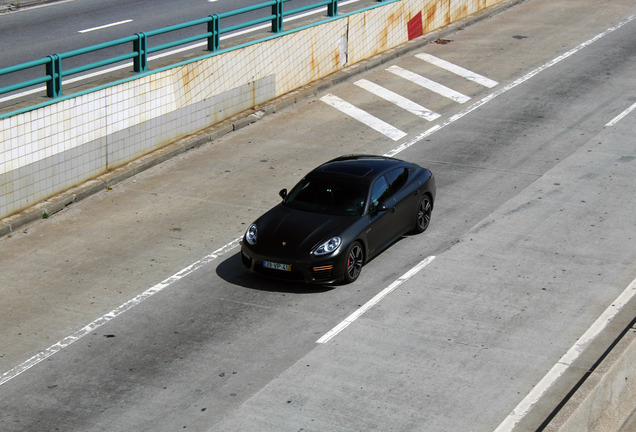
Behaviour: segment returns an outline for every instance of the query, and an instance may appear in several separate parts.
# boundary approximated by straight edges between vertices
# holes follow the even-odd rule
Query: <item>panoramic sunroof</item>
[[[369,174],[373,171],[373,167],[365,164],[344,162],[340,162],[331,164],[324,168],[324,172],[329,173],[334,173],[354,175],[356,176],[363,177]]]

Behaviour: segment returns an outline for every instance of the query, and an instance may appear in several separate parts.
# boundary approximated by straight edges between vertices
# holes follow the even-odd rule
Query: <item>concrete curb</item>
[[[511,0],[502,4],[491,7],[471,16],[367,59],[268,102],[245,111],[196,133],[156,150],[129,163],[64,191],[10,216],[2,219],[0,223],[0,236],[8,235],[37,220],[58,212],[71,204],[108,188],[141,172],[189,150],[213,141],[229,133],[240,129],[256,122],[265,116],[301,101],[362,73],[386,63],[469,25],[490,17],[518,4],[526,0]],[[52,2],[57,0],[19,0],[0,4],[0,12]]]
[[[633,431],[636,424],[636,372],[633,367],[636,356],[636,324],[634,320],[623,335],[607,355],[589,375],[550,423],[544,428],[545,432],[604,431],[608,432]]]
[[[24,0],[4,1],[4,0],[0,2],[0,13],[10,12],[29,7],[36,6],[48,3],[52,3],[60,0]]]

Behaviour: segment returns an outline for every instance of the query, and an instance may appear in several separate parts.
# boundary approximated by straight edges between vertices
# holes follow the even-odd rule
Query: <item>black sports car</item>
[[[349,284],[357,279],[364,264],[407,232],[424,232],[429,225],[436,191],[435,180],[431,171],[415,164],[392,158],[376,156],[357,155],[340,157],[320,165],[308,174],[289,192],[285,189],[279,191],[283,201],[257,219],[247,230],[241,244],[241,257],[244,267],[253,272],[282,279],[324,284],[344,281]]]

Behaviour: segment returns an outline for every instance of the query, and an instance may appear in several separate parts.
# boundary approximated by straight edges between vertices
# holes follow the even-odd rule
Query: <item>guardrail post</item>
[[[272,21],[272,32],[277,33],[283,31],[283,0],[277,0],[272,6],[272,15],[276,15]]]
[[[331,0],[331,3],[328,4],[328,16],[332,17],[338,15],[338,0]]]
[[[208,39],[208,50],[213,52],[218,50],[220,46],[220,18],[215,14],[210,15],[210,20],[208,23],[208,33],[212,34]]]
[[[133,50],[136,55],[134,58],[134,72],[143,72],[147,70],[147,38],[146,34],[142,32],[143,33],[136,33],[137,38],[133,42]]]
[[[47,83],[47,96],[51,98],[57,97],[61,95],[62,89],[61,64],[61,59],[58,54],[54,54],[47,57],[51,60],[46,65],[46,73],[50,79]]]

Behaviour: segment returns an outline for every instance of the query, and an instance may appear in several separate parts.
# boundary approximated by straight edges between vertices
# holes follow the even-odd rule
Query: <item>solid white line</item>
[[[78,31],[80,33],[86,33],[90,32],[107,28],[116,26],[131,22],[134,21],[131,19],[127,19],[129,20],[125,20],[113,23],[100,26],[87,29]]]
[[[443,122],[430,128],[409,141],[386,153],[385,156],[392,157],[403,151],[443,128],[451,124],[481,107],[492,100],[523,83],[529,80],[538,74],[548,69],[595,42],[622,27],[635,19],[636,15],[632,15],[624,20],[600,33],[572,49],[530,72],[518,79],[494,92]]]
[[[380,119],[349,103],[332,94],[327,94],[321,98],[322,101],[377,131],[396,141],[407,135],[403,132]]]
[[[630,113],[636,109],[636,103],[634,103],[634,104],[617,116],[605,125],[605,127],[610,127],[615,125],[616,124]]]
[[[354,82],[354,84],[388,101],[416,115],[429,121],[432,121],[440,117],[440,115],[431,111],[424,107],[404,97],[365,79],[362,79]]]
[[[494,432],[499,432],[512,431],[515,426],[527,415],[530,410],[554,384],[561,375],[567,370],[586,348],[607,326],[612,320],[630,300],[636,296],[636,278],[590,327],[544,377],[517,406],[497,428]]]
[[[444,69],[468,80],[472,81],[489,88],[493,88],[498,84],[497,82],[454,64],[426,53],[421,53],[414,56],[436,66]]]
[[[412,268],[406,273],[386,288],[379,293],[339,324],[315,342],[323,345],[330,340],[356,320],[367,311],[380,302],[384,298],[402,284],[413,277],[416,274],[423,268],[435,259],[435,256],[429,256]]]
[[[43,351],[37,354],[19,365],[0,375],[0,385],[4,384],[37,364],[99,328],[113,319],[190,274],[219,257],[227,253],[238,246],[241,238],[237,238],[196,262],[181,270],[175,274],[121,305],[112,311],[97,319]]]
[[[465,103],[471,98],[443,85],[433,81],[427,78],[397,66],[393,65],[386,70],[438,94],[459,103]]]

